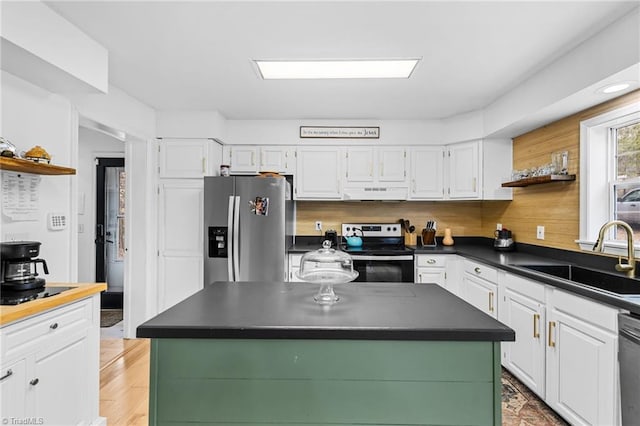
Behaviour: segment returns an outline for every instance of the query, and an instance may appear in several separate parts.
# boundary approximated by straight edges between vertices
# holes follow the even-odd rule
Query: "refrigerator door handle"
[[[228,236],[228,242],[227,240],[228,248],[227,264],[228,276],[228,281],[235,281],[234,275],[233,264],[233,251],[234,245],[233,230],[234,206],[234,196],[229,196],[228,207],[228,224],[227,222],[228,229],[232,231],[232,235]]]
[[[238,281],[240,277],[239,266],[239,224],[240,202],[240,196],[235,196],[234,216],[233,223],[233,259],[234,281]]]

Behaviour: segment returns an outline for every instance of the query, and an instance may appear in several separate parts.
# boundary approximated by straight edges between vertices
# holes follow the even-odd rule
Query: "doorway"
[[[125,158],[96,158],[96,218],[95,241],[96,248],[95,271],[96,282],[107,282],[107,290],[101,294],[101,309],[123,309],[124,280],[125,238],[126,187]]]

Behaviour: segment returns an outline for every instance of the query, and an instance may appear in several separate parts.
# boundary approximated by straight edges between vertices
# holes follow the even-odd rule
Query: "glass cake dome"
[[[325,240],[321,249],[305,253],[301,258],[299,270],[297,273],[297,277],[304,281],[322,284],[320,290],[314,297],[317,303],[324,304],[330,304],[334,303],[339,299],[335,294],[333,290],[333,285],[350,282],[358,277],[358,272],[353,269],[353,260],[349,254],[338,250],[332,249],[330,241]]]

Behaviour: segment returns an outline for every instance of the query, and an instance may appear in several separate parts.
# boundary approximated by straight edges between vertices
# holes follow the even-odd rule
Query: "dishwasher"
[[[618,318],[619,340],[619,350],[618,354],[620,370],[621,404],[622,424],[624,426],[638,425],[640,417],[640,318],[626,314],[619,314]]]

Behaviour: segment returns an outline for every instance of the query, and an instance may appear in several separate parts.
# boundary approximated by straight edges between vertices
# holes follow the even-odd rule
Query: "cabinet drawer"
[[[3,358],[12,356],[35,346],[45,344],[46,339],[61,337],[80,328],[90,326],[92,318],[92,308],[91,299],[86,299],[15,323],[13,323],[1,329],[2,353]]]
[[[497,283],[498,278],[498,274],[497,269],[488,266],[484,264],[468,260],[464,260],[465,268],[465,272],[466,272],[474,276],[482,278],[493,283]]]
[[[446,266],[446,256],[418,255],[416,257],[416,267],[442,267]]]

